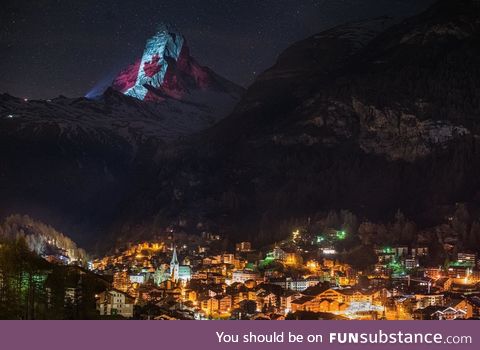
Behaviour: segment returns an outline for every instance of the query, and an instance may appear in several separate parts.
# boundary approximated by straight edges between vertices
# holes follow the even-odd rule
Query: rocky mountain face
[[[157,160],[157,153],[170,143],[211,126],[231,111],[243,92],[242,88],[219,76],[209,69],[201,66],[192,58],[182,35],[161,29],[147,44],[141,63],[143,78],[130,67],[121,73],[103,94],[94,98],[67,98],[62,96],[51,100],[25,100],[5,94],[0,95],[0,217],[15,213],[28,214],[73,235],[81,245],[91,243],[101,229],[117,218],[117,206],[150,169]]]
[[[161,166],[145,187],[137,188],[124,207],[123,218],[130,223],[181,218],[183,223],[192,227],[214,223],[226,232],[249,238],[272,238],[287,221],[332,209],[347,209],[373,220],[389,219],[398,208],[423,225],[441,221],[438,208],[460,201],[477,202],[480,198],[480,161],[478,144],[480,109],[480,8],[477,1],[465,0],[457,1],[441,0],[424,13],[397,23],[385,18],[336,27],[295,44],[282,53],[274,66],[261,75],[248,90],[232,114],[213,127],[164,155]],[[132,231],[129,224],[123,232]]]
[[[242,88],[219,76],[206,67],[200,66],[190,54],[186,41],[181,34],[171,31],[166,28],[160,28],[155,35],[148,39],[142,57],[137,59],[135,63],[125,69],[113,80],[112,88],[126,95],[142,100],[153,101],[177,100],[190,103],[207,104],[216,95],[212,108],[217,109],[221,106],[220,101],[225,100],[227,110],[219,111],[221,116],[230,111],[232,106],[232,98],[235,102],[243,92]]]

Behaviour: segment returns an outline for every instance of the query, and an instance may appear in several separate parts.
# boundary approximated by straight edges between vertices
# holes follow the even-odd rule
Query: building
[[[349,289],[329,289],[317,295],[317,299],[323,299],[334,300],[343,303],[360,302],[364,302],[373,303],[375,294],[371,292],[364,292],[359,290]]]
[[[314,296],[303,296],[291,302],[291,312],[301,311],[324,312],[341,312],[346,310],[351,303],[363,303],[372,305],[376,296],[376,293],[370,292],[363,292],[359,290],[347,289],[329,289]]]
[[[133,313],[134,299],[129,296],[125,293],[118,290],[110,290],[102,293],[99,296],[96,303],[96,307],[100,315],[106,315],[110,316],[115,315],[119,315],[124,317],[129,318],[133,317]]]
[[[217,296],[217,298],[219,301],[219,312],[222,313],[230,313],[233,305],[233,300],[232,296],[228,295],[223,295],[225,296]]]
[[[302,296],[300,293],[293,291],[286,291],[280,298],[280,306],[282,310],[286,313],[290,312],[292,306],[291,303]]]
[[[292,312],[303,311],[307,311],[318,312],[319,307],[317,302],[316,301],[314,296],[303,296],[294,300],[290,303],[290,309]]]
[[[308,288],[316,285],[322,281],[320,278],[315,277],[311,277],[304,279],[303,278],[299,279],[293,279],[290,277],[285,278],[279,278],[269,279],[269,283],[281,286],[283,289],[301,292]]]
[[[286,257],[286,252],[281,248],[277,246],[275,246],[272,252],[272,255],[273,259],[283,261],[285,261]]]
[[[457,255],[457,262],[460,264],[467,266],[472,266],[470,267],[476,266],[476,254],[472,253],[459,252]]]
[[[418,261],[416,258],[412,258],[408,257],[410,258],[405,258],[404,263],[405,268],[408,269],[414,269],[418,267],[419,266]]]
[[[427,306],[427,307],[419,309],[414,310],[412,316],[414,320],[431,320],[438,319],[437,316],[437,312],[441,310],[444,310],[444,307],[438,306]]]
[[[420,257],[427,256],[429,251],[428,252],[428,247],[413,247],[411,250],[411,255],[414,257]]]
[[[141,274],[136,274],[134,275],[129,275],[129,279],[131,283],[136,283],[141,284],[145,283],[145,275]]]
[[[378,259],[378,263],[381,264],[387,264],[395,260],[396,256],[397,256],[394,250],[390,247],[382,247],[384,248],[379,248],[375,249],[376,254]]]
[[[435,280],[434,281],[433,286],[440,289],[442,291],[448,291],[451,289],[452,283],[452,279],[447,277],[442,277]]]
[[[202,301],[201,304],[201,308],[206,315],[225,314],[230,313],[232,309],[233,303],[231,295],[216,295]]]
[[[416,308],[420,308],[421,309],[425,308],[429,306],[443,306],[444,304],[444,295],[442,294],[415,294],[415,296]]]
[[[472,312],[472,317],[477,319],[480,318],[480,297],[476,296],[472,296],[467,298],[467,302],[470,304]]]
[[[250,290],[246,291],[239,291],[235,293],[234,292],[232,296],[233,298],[233,305],[236,307],[240,305],[242,301],[247,300],[256,301],[257,296],[255,292]]]
[[[187,281],[191,280],[192,276],[192,274],[191,267],[188,265],[179,265],[178,270],[178,279],[181,281]]]
[[[241,314],[247,315],[251,315],[255,313],[257,309],[257,305],[255,301],[246,299],[241,301],[238,306],[239,316],[238,318],[241,318]]]
[[[201,308],[205,314],[210,316],[211,315],[218,313],[219,309],[219,299],[214,297],[209,298],[201,301]]]
[[[172,280],[176,282],[177,281],[179,280],[179,265],[180,267],[179,261],[177,256],[176,247],[174,247],[173,252],[172,258],[170,264],[170,275]]]
[[[244,283],[248,280],[255,280],[255,281],[259,279],[259,274],[251,270],[243,269],[244,270],[239,270],[233,271],[232,276],[232,283],[241,282],[239,283]]]
[[[294,312],[300,311],[323,312],[338,312],[345,311],[348,307],[347,303],[340,302],[336,300],[332,300],[311,296],[304,296],[295,300],[291,304],[291,311]]]
[[[473,317],[473,304],[466,299],[453,299],[447,304],[441,308],[438,309],[430,315],[430,319],[445,320],[465,319]]]
[[[447,273],[448,277],[455,279],[461,279],[465,278],[471,274],[471,269],[470,267],[462,266],[452,266],[452,265],[448,268]]]
[[[153,276],[154,282],[157,286],[164,282],[165,281],[170,279],[171,278],[170,273],[170,271],[167,264],[161,264],[155,271]]]
[[[464,310],[452,308],[453,307],[447,307],[447,308],[439,310],[432,314],[432,318],[430,319],[445,320],[466,319],[466,313]]]
[[[443,273],[441,268],[439,267],[426,267],[423,269],[424,273],[424,277],[432,278],[433,279],[437,279],[443,276]]]
[[[113,288],[114,288],[121,291],[126,292],[131,288],[131,284],[129,276],[127,271],[122,271],[120,272],[115,272],[113,276]]]
[[[408,255],[408,247],[404,246],[395,246],[394,248],[393,246],[393,251],[396,257],[404,257]]]
[[[170,279],[175,282],[182,281],[186,282],[192,279],[192,273],[191,266],[189,265],[180,265],[177,254],[176,249],[174,246],[172,258],[170,263],[170,267],[169,271]]]
[[[262,290],[258,292],[256,296],[257,310],[261,311],[265,309],[269,311],[272,311],[276,309],[277,305],[277,297],[274,293],[265,291],[266,290]]]
[[[250,252],[252,250],[250,242],[241,242],[236,244],[236,251],[239,252]]]

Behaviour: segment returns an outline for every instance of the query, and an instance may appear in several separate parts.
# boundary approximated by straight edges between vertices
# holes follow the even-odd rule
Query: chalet
[[[338,300],[334,300],[322,298],[311,296],[304,296],[291,302],[291,312],[301,311],[324,312],[338,312],[346,310],[348,306],[346,303],[340,302]]]
[[[444,277],[434,280],[433,285],[435,287],[441,290],[442,291],[448,291],[451,289],[452,283],[452,279],[448,277]]]
[[[432,319],[445,320],[466,319],[466,313],[465,311],[460,309],[456,309],[452,307],[447,307],[447,308],[440,310],[436,311],[433,315]]]
[[[110,290],[104,292],[99,295],[96,304],[97,309],[101,315],[119,315],[124,317],[129,318],[133,317],[133,311],[134,299],[127,294],[118,290]]]
[[[473,309],[472,304],[465,299],[454,299],[444,306],[430,306],[423,309],[416,310],[414,314],[414,319],[446,320],[465,319],[473,317]]]
[[[421,293],[417,293],[416,295],[415,293],[415,298],[416,308],[422,309],[423,308],[430,306],[443,306],[444,304],[444,296],[443,294],[433,293],[428,294],[428,293],[425,294]]]

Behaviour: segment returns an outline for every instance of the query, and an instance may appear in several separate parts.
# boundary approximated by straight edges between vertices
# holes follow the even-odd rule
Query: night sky
[[[292,43],[329,27],[349,21],[386,15],[405,16],[419,12],[430,4],[431,0],[172,0],[80,0],[9,0],[2,2],[0,13],[0,92],[7,92],[16,96],[32,98],[50,98],[62,94],[68,96],[83,96],[95,85],[109,83],[119,70],[141,56],[145,41],[160,23],[168,23],[185,36],[193,56],[203,65],[208,66],[218,73],[241,85],[247,86],[260,72],[273,64],[277,55]]]

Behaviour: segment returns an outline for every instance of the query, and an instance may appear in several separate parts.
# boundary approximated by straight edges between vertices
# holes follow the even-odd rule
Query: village
[[[88,267],[93,272],[111,280],[111,288],[96,296],[97,310],[100,316],[113,316],[138,319],[197,319],[253,319],[276,320],[292,319],[425,320],[445,320],[478,318],[480,314],[480,273],[476,254],[471,252],[458,252],[455,260],[440,266],[428,266],[429,247],[420,245],[376,246],[369,252],[365,251],[361,259],[372,259],[373,263],[360,269],[342,261],[343,255],[336,251],[349,234],[342,230],[329,229],[321,234],[313,234],[299,229],[293,231],[289,237],[266,248],[257,249],[249,242],[237,242],[233,251],[229,251],[220,235],[206,232],[200,236],[168,232],[151,241],[129,245],[126,249],[90,262]]]

